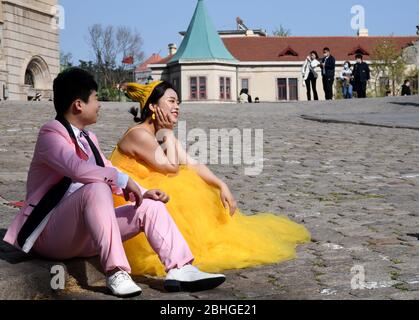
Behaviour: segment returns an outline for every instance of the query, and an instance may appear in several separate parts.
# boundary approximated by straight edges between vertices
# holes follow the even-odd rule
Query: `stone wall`
[[[41,93],[44,99],[52,98],[52,82],[59,71],[59,31],[55,23],[54,8],[57,4],[57,0],[30,0],[28,1],[15,0],[11,1],[1,1],[2,23],[3,28],[2,37],[3,66],[0,63],[0,88],[5,84],[8,89],[8,99],[13,100],[26,100],[37,93]],[[25,85],[25,75],[28,71],[34,82],[33,88],[29,85]],[[1,90],[0,90],[0,98],[4,99]],[[4,80],[4,75],[8,76]]]

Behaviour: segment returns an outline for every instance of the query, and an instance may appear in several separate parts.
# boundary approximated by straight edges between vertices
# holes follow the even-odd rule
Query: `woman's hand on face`
[[[228,207],[230,211],[230,215],[232,216],[234,215],[236,210],[237,210],[237,203],[233,195],[227,185],[223,185],[221,188],[221,199],[224,206],[226,209],[228,205]]]
[[[164,114],[163,110],[159,107],[157,105],[155,113],[156,117],[157,127],[158,130],[162,129],[166,129],[173,130],[174,126],[174,123],[169,116]]]

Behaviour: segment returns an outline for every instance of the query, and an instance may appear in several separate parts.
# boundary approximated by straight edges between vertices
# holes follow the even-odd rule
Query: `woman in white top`
[[[312,51],[305,61],[303,65],[302,72],[303,79],[305,83],[307,90],[307,98],[309,102],[311,99],[311,88],[312,86],[314,96],[314,100],[319,100],[317,91],[316,86],[318,75],[316,70],[315,70],[320,64],[319,60],[318,62],[319,57],[316,51]]]
[[[249,92],[248,89],[242,89],[239,96],[239,101],[241,104],[246,103],[251,103],[252,101],[251,97],[248,92]]]

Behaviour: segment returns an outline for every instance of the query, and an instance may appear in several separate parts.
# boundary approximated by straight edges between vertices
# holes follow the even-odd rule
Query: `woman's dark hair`
[[[157,104],[159,100],[163,97],[165,93],[168,89],[172,89],[173,90],[177,93],[177,91],[172,84],[166,81],[163,81],[163,82],[156,86],[142,109],[140,116],[139,113],[139,108],[133,107],[130,109],[130,113],[134,116],[134,121],[138,123],[143,123],[149,118],[152,113],[150,106],[152,104]]]
[[[411,81],[408,79],[407,78],[404,82],[405,85],[409,82]]]
[[[317,51],[312,51],[311,50],[310,55],[313,54],[315,55],[316,59],[319,59],[319,55],[318,55]]]
[[[345,60],[344,65],[347,64],[348,64],[348,67],[351,68],[351,64],[350,61],[346,61]]]
[[[86,103],[88,103],[90,95],[95,91],[98,91],[98,86],[93,76],[85,70],[78,68],[69,68],[58,75],[53,84],[54,100],[54,104],[57,115],[64,115],[75,100],[80,99]]]

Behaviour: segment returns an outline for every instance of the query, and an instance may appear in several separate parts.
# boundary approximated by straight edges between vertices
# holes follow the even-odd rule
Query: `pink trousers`
[[[174,268],[180,268],[192,262],[194,258],[185,240],[178,229],[163,203],[152,200],[145,199],[142,204],[137,210],[131,205],[123,206],[115,209],[111,191],[108,185],[104,183],[95,183],[86,185],[65,199],[55,208],[47,225],[34,245],[34,251],[42,256],[56,260],[69,259],[79,257],[89,257],[99,255],[104,271],[108,272],[118,268],[130,273],[131,269],[124,251],[123,242],[143,232],[164,265],[167,271]]]

